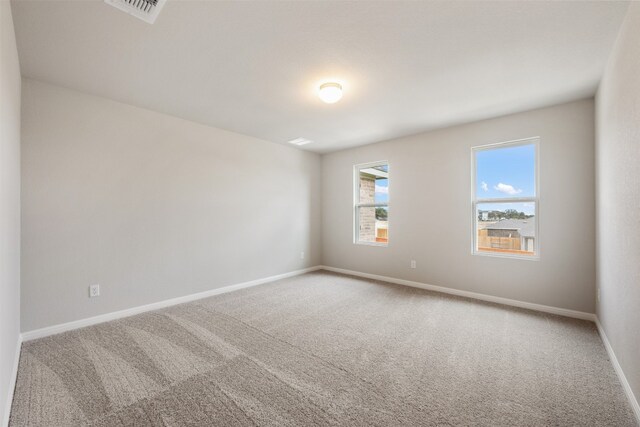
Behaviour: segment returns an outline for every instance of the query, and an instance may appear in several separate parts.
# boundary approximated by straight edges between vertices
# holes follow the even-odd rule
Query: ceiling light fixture
[[[313,141],[303,138],[298,138],[288,141],[291,144],[299,146],[308,144],[313,142]]]
[[[340,100],[342,96],[342,87],[339,83],[331,82],[322,84],[319,88],[318,95],[323,102],[330,104],[332,104]]]

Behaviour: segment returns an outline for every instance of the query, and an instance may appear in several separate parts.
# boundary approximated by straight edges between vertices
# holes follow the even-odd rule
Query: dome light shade
[[[332,82],[321,84],[319,90],[318,95],[323,102],[330,104],[332,104],[340,100],[342,96],[342,86],[338,83]]]

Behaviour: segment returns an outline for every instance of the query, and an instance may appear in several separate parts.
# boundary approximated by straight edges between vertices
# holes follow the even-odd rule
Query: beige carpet
[[[567,426],[635,426],[633,415],[593,323],[569,319],[336,274],[318,272],[25,343],[23,348],[11,418],[11,426],[100,426],[311,425],[396,426],[400,425]]]

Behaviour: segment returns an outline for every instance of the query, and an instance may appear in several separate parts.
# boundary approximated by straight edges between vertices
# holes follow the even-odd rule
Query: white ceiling
[[[278,143],[303,136],[316,142],[300,149],[326,152],[455,124],[516,112],[593,95],[628,5],[624,2],[382,2],[279,1],[233,2],[168,0],[155,24],[149,25],[99,1],[14,0],[12,4],[23,75]],[[344,97],[338,104],[326,105],[316,97],[316,87],[325,79],[335,79],[344,83]]]

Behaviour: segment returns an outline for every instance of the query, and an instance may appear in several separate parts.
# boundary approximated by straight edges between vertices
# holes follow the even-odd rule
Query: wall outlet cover
[[[100,295],[100,285],[98,284],[94,284],[89,287],[89,298],[101,296]]]

